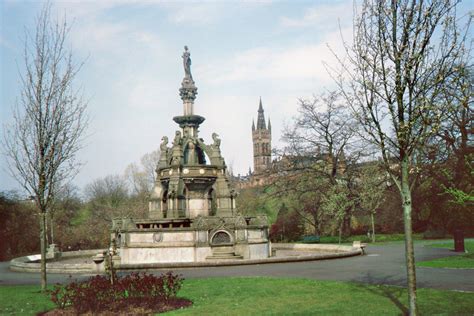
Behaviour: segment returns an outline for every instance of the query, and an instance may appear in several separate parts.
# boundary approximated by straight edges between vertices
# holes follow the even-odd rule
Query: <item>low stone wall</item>
[[[334,253],[349,253],[360,250],[360,248],[351,246],[335,244],[315,244],[293,243],[273,243],[271,247],[275,250],[287,250],[310,251],[314,251]],[[357,253],[360,254],[362,253]]]
[[[59,259],[59,261],[46,262],[46,268],[48,273],[61,273],[82,274],[93,273],[96,269],[95,263],[85,264],[87,263],[78,263],[74,264],[70,263],[62,263]],[[41,259],[41,255],[39,254],[11,259],[10,264],[10,270],[20,272],[41,272],[40,262],[36,262]],[[105,249],[96,249],[92,250],[84,250],[64,252],[61,253],[61,259],[80,257],[91,257],[105,251]]]
[[[208,261],[202,262],[178,262],[135,264],[117,264],[116,267],[118,271],[134,271],[146,269],[168,269],[202,267],[227,266],[293,262],[334,259],[360,255],[364,254],[360,248],[350,246],[326,244],[271,244],[271,245],[273,252],[284,251],[295,251],[296,255],[286,256],[273,256],[265,259]],[[47,269],[48,273],[71,273],[88,274],[97,272],[97,268],[95,263],[87,264],[70,264],[59,262],[47,262]],[[30,261],[33,256],[26,256],[10,260],[10,269],[14,271],[23,272],[40,272],[40,263]],[[96,250],[89,250],[66,252],[62,252],[62,258],[84,257],[93,256],[104,251],[101,248]],[[38,260],[41,256],[35,255]]]

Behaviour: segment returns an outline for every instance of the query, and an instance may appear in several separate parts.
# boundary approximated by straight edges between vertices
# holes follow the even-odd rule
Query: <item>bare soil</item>
[[[96,315],[103,316],[109,316],[118,315],[122,316],[129,315],[152,315],[178,309],[190,307],[192,305],[192,301],[184,298],[173,298],[162,304],[153,309],[148,309],[141,307],[130,306],[125,310],[122,309],[119,313],[112,307],[110,311],[93,312],[89,312],[81,314],[77,313],[74,308],[70,307],[63,309],[56,309],[44,312],[38,314],[38,316],[71,316],[75,315],[96,316]]]

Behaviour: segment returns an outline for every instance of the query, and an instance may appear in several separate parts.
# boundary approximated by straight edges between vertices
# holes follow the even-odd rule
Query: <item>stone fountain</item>
[[[191,62],[190,53],[185,45],[185,50],[182,56],[185,74],[179,93],[183,103],[183,115],[172,118],[181,128],[175,132],[173,140],[169,148],[167,136],[163,136],[160,148],[161,156],[156,170],[157,178],[149,204],[149,217],[144,219],[128,218],[114,219],[111,232],[112,246],[116,248],[114,261],[118,266],[178,262],[193,262],[256,259],[265,259],[271,255],[271,247],[268,237],[268,222],[266,216],[247,217],[240,214],[237,209],[235,200],[236,194],[230,185],[226,165],[220,150],[221,141],[217,133],[212,134],[213,144],[207,144],[199,136],[199,126],[204,122],[205,118],[194,113],[194,103],[197,93],[197,88],[191,74]]]

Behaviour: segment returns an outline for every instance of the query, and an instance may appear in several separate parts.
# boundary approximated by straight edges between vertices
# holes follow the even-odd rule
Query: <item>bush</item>
[[[135,273],[122,277],[116,279],[113,285],[107,277],[98,275],[82,282],[72,282],[66,285],[56,284],[50,294],[52,300],[58,308],[73,307],[77,313],[108,311],[119,311],[130,306],[150,309],[154,309],[164,304],[169,300],[175,297],[182,285],[184,279],[179,275],[175,275],[171,272],[159,276],[143,273]]]
[[[300,239],[304,231],[304,227],[301,223],[301,217],[295,212],[291,212],[283,205],[278,214],[277,220],[270,228],[269,238],[273,242],[281,242],[296,241]]]

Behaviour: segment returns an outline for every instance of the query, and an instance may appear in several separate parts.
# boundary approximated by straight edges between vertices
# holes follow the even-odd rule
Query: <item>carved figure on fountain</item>
[[[162,141],[160,145],[160,157],[158,166],[157,170],[158,172],[158,169],[166,167],[170,158],[170,147],[169,149],[167,145],[168,143],[168,138],[167,136],[163,136],[162,139]]]

